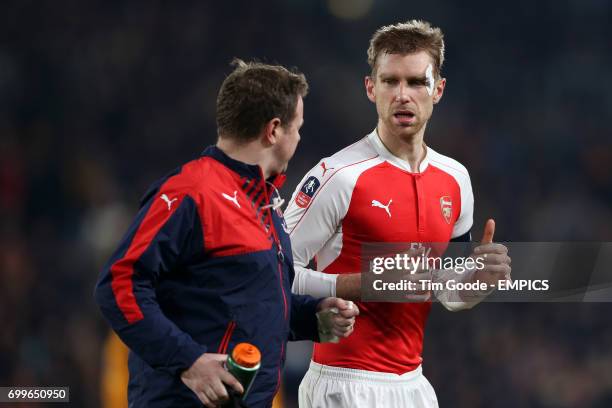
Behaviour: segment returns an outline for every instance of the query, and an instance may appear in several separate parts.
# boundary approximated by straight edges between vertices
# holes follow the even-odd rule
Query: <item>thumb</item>
[[[493,238],[495,229],[495,221],[492,219],[488,219],[485,225],[483,235],[481,242],[483,244],[489,244],[493,242]]]
[[[225,362],[229,356],[226,354],[208,353],[207,353],[210,359],[216,361],[221,362]]]
[[[335,308],[341,317],[346,318],[353,318],[359,314],[359,310],[353,302],[349,300],[345,300],[341,298],[335,298]]]
[[[349,310],[354,308],[355,307],[352,301],[341,299],[343,298],[336,298],[335,306],[340,310]]]
[[[354,305],[352,301],[346,300],[340,298],[338,302],[338,305],[339,309],[343,310],[352,309],[354,308]]]
[[[320,304],[318,310],[333,309],[337,310],[333,313],[338,313],[339,310],[349,309],[353,307],[353,303],[340,298],[334,297],[328,297],[323,300]]]

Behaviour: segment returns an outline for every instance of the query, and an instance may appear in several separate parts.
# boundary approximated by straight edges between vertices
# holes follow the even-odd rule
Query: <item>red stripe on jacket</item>
[[[180,205],[185,195],[184,191],[172,193],[179,175],[172,177],[163,185],[152,199],[153,201],[132,240],[129,247],[124,256],[113,264],[110,269],[112,278],[111,285],[118,306],[129,324],[133,324],[144,318],[142,311],[137,302],[134,292],[133,283],[134,265],[147,249],[159,231]],[[163,199],[163,194],[171,203]]]

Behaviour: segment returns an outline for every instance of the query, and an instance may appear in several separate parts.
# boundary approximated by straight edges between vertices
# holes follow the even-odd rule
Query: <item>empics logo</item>
[[[448,224],[452,223],[451,222],[452,216],[452,199],[448,196],[444,196],[440,197],[440,203],[442,215],[447,223]]]
[[[310,176],[304,183],[296,197],[295,201],[298,206],[302,208],[306,208],[309,204],[320,185],[320,181],[314,176]]]

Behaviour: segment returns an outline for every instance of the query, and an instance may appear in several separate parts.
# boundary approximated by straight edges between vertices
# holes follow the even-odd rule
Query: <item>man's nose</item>
[[[410,91],[409,87],[405,84],[401,83],[398,87],[397,91],[396,100],[400,103],[406,103],[410,101],[410,95],[409,91]]]

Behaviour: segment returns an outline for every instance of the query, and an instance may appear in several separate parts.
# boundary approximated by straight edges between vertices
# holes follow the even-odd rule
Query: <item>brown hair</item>
[[[277,117],[281,120],[281,126],[286,126],[294,120],[298,96],[306,96],[308,89],[308,85],[304,75],[296,71],[291,71],[282,66],[265,64],[257,62],[246,63],[239,59],[234,59],[231,64],[237,67],[224,81],[217,97],[217,128],[219,137],[231,137],[242,142],[252,141],[260,132],[266,123]]]
[[[384,26],[378,29],[371,38],[369,47],[367,52],[368,56],[368,63],[372,70],[372,77],[376,76],[377,61],[380,54],[384,53],[405,55],[415,53],[421,51],[426,51],[431,57],[434,63],[434,74],[438,79],[441,74],[441,70],[444,60],[444,45],[443,34],[440,28],[432,27],[430,23],[420,20],[411,20],[407,22]]]

